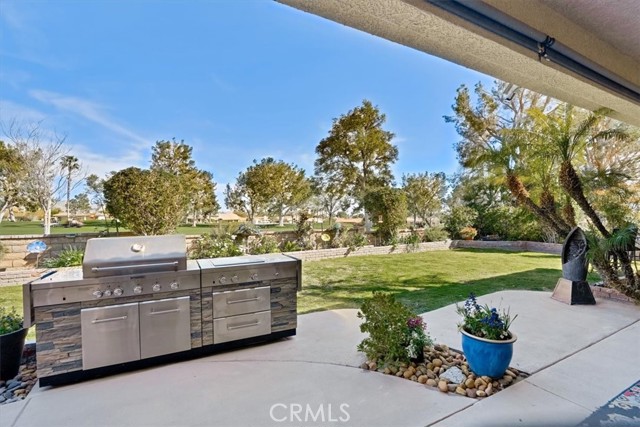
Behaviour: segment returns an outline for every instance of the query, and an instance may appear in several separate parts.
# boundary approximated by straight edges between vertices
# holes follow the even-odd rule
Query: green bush
[[[279,245],[276,239],[272,236],[261,236],[261,237],[250,242],[247,246],[247,253],[256,255],[257,254],[263,254],[279,252]]]
[[[433,345],[425,330],[426,326],[421,317],[395,299],[393,295],[374,291],[372,298],[364,302],[357,316],[365,320],[360,326],[360,331],[369,335],[357,347],[358,351],[364,352],[369,360],[376,360],[383,363],[392,361],[407,362],[411,359],[418,359],[423,357],[423,347]]]
[[[242,250],[231,235],[226,233],[220,234],[211,233],[202,235],[194,242],[190,252],[190,258],[195,259],[225,257],[238,256],[243,254]]]
[[[349,252],[355,251],[357,249],[363,247],[368,244],[369,244],[369,240],[366,234],[362,232],[358,231],[353,231],[344,234],[341,242],[342,246],[348,248]]]
[[[48,268],[55,268],[77,266],[83,265],[82,264],[84,253],[82,250],[74,248],[69,248],[62,251],[57,257],[45,260],[43,264]]]
[[[5,306],[0,306],[0,335],[8,334],[16,331],[22,329],[23,325],[23,318],[17,311],[15,307],[12,307],[10,311]]]
[[[301,251],[302,249],[297,242],[293,241],[287,241],[289,240],[282,242],[281,248],[282,252],[290,252]]]
[[[424,242],[432,242],[443,241],[448,238],[448,233],[441,227],[435,227],[431,228],[426,228],[423,233],[422,240]]]
[[[461,237],[459,231],[464,227],[473,225],[476,220],[478,215],[476,211],[469,207],[461,205],[450,206],[449,212],[443,216],[444,228],[449,234],[452,239],[460,239]]]

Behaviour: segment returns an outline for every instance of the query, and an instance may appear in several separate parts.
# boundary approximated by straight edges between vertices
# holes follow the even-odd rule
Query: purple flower
[[[407,326],[411,329],[424,329],[426,328],[426,324],[425,324],[423,319],[419,316],[415,316],[417,317],[409,318],[407,321]]]

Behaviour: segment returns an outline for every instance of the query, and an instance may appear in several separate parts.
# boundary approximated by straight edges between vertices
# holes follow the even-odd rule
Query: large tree
[[[391,143],[394,134],[382,128],[387,118],[370,101],[364,100],[361,105],[333,120],[333,124],[328,136],[321,141],[316,148],[317,158],[315,162],[315,175],[325,175],[329,181],[348,189],[350,195],[362,203],[365,195],[369,189],[389,185],[394,181],[391,166],[398,158],[398,148]]]
[[[497,83],[490,92],[480,85],[476,86],[474,103],[467,88],[462,86],[457,93],[453,116],[446,117],[447,121],[453,122],[462,139],[456,146],[461,164],[506,186],[518,204],[528,209],[548,228],[563,236],[575,225],[574,203],[579,208],[602,239],[621,240],[605,222],[601,213],[597,211],[587,182],[589,177],[586,158],[595,147],[624,142],[631,143],[629,134],[624,126],[607,123],[601,112],[591,113],[577,110],[573,107],[523,89],[518,89],[515,94],[505,95],[505,83]],[[640,281],[634,273],[623,245],[609,244],[608,252],[617,255],[622,265],[626,281],[620,281],[606,255],[593,260],[594,265],[605,282],[629,295],[640,298]],[[604,174],[608,177],[621,176],[615,161],[609,163],[610,169]],[[608,180],[609,189],[620,183],[615,180]],[[637,176],[625,180],[631,182],[638,180]],[[619,165],[629,164],[620,160]]]
[[[50,234],[52,205],[58,200],[60,191],[64,188],[64,180],[60,166],[62,158],[67,155],[68,149],[64,144],[65,137],[57,135],[51,135],[42,130],[39,123],[21,124],[13,120],[5,131],[9,140],[21,158],[21,166],[24,172],[22,184],[22,190],[28,202],[37,206],[44,211],[44,235]]]
[[[99,212],[101,212],[105,219],[105,224],[108,231],[109,226],[108,225],[106,206],[106,202],[104,196],[104,180],[99,178],[96,174],[92,174],[86,177],[86,183],[87,193],[90,198],[90,202],[94,204]]]
[[[531,111],[540,127],[543,140],[559,160],[558,182],[567,195],[579,206],[597,232],[605,239],[612,238],[614,231],[615,223],[607,227],[604,216],[597,212],[586,190],[583,176],[579,171],[585,164],[585,156],[592,147],[603,144],[619,142],[633,144],[633,138],[627,127],[621,124],[615,125],[605,120],[604,111],[591,112],[581,111],[568,104],[560,104],[548,114],[535,110]],[[613,254],[620,260],[626,281],[620,282],[612,265],[605,259],[600,258],[592,260],[595,266],[607,282],[621,289],[627,294],[640,298],[640,277],[636,277],[626,248],[612,248]],[[612,164],[610,175],[616,176],[624,173]],[[607,186],[620,188],[619,183],[610,179]]]
[[[517,203],[530,211],[555,233],[564,237],[572,227],[562,216],[553,191],[552,180],[554,163],[540,160],[549,149],[535,135],[534,129],[535,123],[529,112],[532,108],[547,112],[553,104],[553,100],[537,93],[518,88],[515,93],[508,93],[506,83],[497,82],[491,90],[487,90],[479,82],[474,89],[475,103],[468,88],[464,84],[458,89],[453,107],[454,115],[445,117],[445,121],[454,123],[457,131],[463,138],[455,146],[461,166],[491,177],[496,182],[507,187]],[[527,187],[536,175],[541,179],[533,194]]]
[[[6,144],[0,140],[0,224],[6,214],[14,207],[24,203],[25,197],[23,185],[25,177],[25,170],[23,166],[23,161],[19,152],[15,147]]]
[[[180,180],[176,175],[160,170],[143,170],[135,167],[131,167],[115,173],[104,183],[104,194],[107,211],[115,218],[120,220],[135,233],[147,235],[169,234],[174,232],[185,216],[188,204],[188,195],[176,190],[180,188]]]
[[[72,215],[76,215],[79,213],[88,213],[91,208],[89,197],[87,193],[80,193],[73,197],[69,202],[69,211]]]
[[[441,172],[437,173],[427,173],[407,174],[403,175],[402,180],[402,185],[406,196],[408,209],[413,216],[413,223],[415,228],[417,217],[420,217],[427,224],[431,227],[431,217],[436,213],[440,211],[447,188],[445,174]]]
[[[192,157],[192,148],[183,141],[178,142],[173,138],[171,141],[162,140],[157,142],[152,149],[151,170],[172,174],[178,178],[176,190],[182,192],[188,196],[188,207],[186,211],[192,216],[192,224],[195,228],[197,219],[212,213],[216,213],[219,208],[215,192],[216,186],[211,173],[197,168]]]

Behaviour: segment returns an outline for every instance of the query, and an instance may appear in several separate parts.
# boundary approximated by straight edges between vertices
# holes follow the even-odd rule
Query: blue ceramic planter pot
[[[516,335],[511,333],[512,337],[510,340],[500,341],[486,339],[474,336],[461,329],[462,337],[462,346],[464,354],[472,371],[478,376],[488,376],[494,378],[502,377],[504,373],[509,366],[513,353],[513,344],[517,339]]]

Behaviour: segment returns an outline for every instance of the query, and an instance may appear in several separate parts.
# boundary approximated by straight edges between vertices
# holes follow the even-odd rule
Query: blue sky
[[[448,114],[458,85],[493,81],[480,73],[269,0],[213,1],[51,1],[1,0],[0,11],[0,120],[43,121],[42,127],[67,135],[67,143],[83,164],[99,175],[131,166],[148,167],[151,148],[156,140],[176,138],[192,146],[196,165],[213,173],[219,192],[254,160],[268,156],[295,163],[312,175],[316,144],[328,133],[333,119],[369,99],[387,115],[386,128],[397,135],[393,142],[399,146],[399,160],[393,168],[398,183],[403,173],[427,171],[453,173],[457,168],[453,145],[458,138],[452,125],[444,122],[442,116]]]

